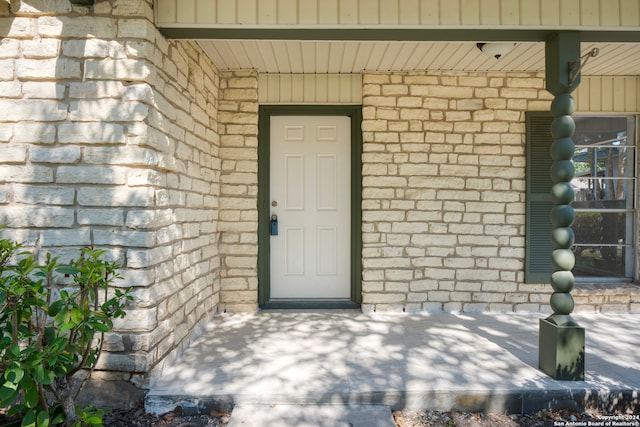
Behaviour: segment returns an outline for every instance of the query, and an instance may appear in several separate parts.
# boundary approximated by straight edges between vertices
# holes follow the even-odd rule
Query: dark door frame
[[[360,307],[362,299],[362,226],[362,133],[361,129],[362,117],[362,107],[358,105],[267,105],[259,107],[258,158],[258,304],[262,309],[305,308],[316,308],[331,309]],[[269,205],[270,179],[270,122],[272,116],[348,116],[351,120],[351,253],[351,300],[310,300],[270,301],[270,209]]]

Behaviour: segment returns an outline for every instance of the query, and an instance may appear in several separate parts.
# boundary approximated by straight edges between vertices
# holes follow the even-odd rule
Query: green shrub
[[[120,277],[117,272],[120,265],[100,259],[106,251],[87,248],[81,250],[81,256],[67,265],[62,265],[47,253],[45,264],[40,265],[30,252],[18,252],[20,245],[5,239],[0,239],[0,369],[2,373],[0,380],[0,406],[8,409],[8,415],[19,415],[23,417],[22,425],[42,427],[59,424],[67,426],[102,425],[102,414],[94,408],[76,408],[75,400],[96,364],[104,343],[104,334],[113,329],[112,319],[125,317],[124,305],[131,297],[128,290],[110,290],[109,285]],[[81,381],[76,376],[81,370],[87,373]],[[60,281],[67,283],[63,288],[59,286]]]

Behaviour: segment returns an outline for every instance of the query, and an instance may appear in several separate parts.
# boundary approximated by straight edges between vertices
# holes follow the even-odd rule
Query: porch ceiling
[[[517,42],[512,50],[499,59],[487,56],[477,48],[475,42],[376,41],[353,41],[275,40],[202,39],[197,41],[220,70],[254,69],[261,73],[359,73],[363,71],[401,71],[424,70],[469,71],[544,71],[544,42]],[[598,56],[590,60],[582,71],[584,75],[611,76],[640,76],[640,43],[600,42],[582,42],[582,52],[587,53],[595,47],[600,51]]]

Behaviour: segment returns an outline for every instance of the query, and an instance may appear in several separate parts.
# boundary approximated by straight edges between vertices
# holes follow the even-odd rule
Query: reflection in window
[[[597,277],[632,278],[635,264],[634,249],[635,209],[634,196],[636,192],[636,170],[635,117],[610,116],[584,117],[575,117],[576,129],[573,138],[576,147],[574,157],[574,162],[576,173],[572,184],[574,188],[576,217],[573,227],[576,237],[574,249],[576,260],[574,271],[576,277]]]

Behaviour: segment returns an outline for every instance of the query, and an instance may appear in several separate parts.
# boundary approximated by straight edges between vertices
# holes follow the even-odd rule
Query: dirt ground
[[[493,414],[461,412],[415,411],[393,412],[397,427],[447,426],[468,427],[537,427],[581,425],[580,421],[584,421],[587,426],[589,421],[597,420],[597,415],[579,414],[564,412],[552,412],[544,411],[530,415],[512,414]]]
[[[542,411],[538,413],[526,415],[516,414],[493,414],[461,412],[427,411],[410,411],[397,411],[393,413],[397,427],[438,427],[442,426],[455,427],[545,427],[579,425],[602,420],[598,415],[585,413],[579,414],[565,411],[555,412]],[[169,413],[158,416],[146,414],[143,409],[134,409],[125,411],[114,411],[105,417],[105,427],[222,427],[228,424],[230,413],[213,412],[208,415],[187,416],[174,413]],[[640,421],[636,424],[640,426]]]

